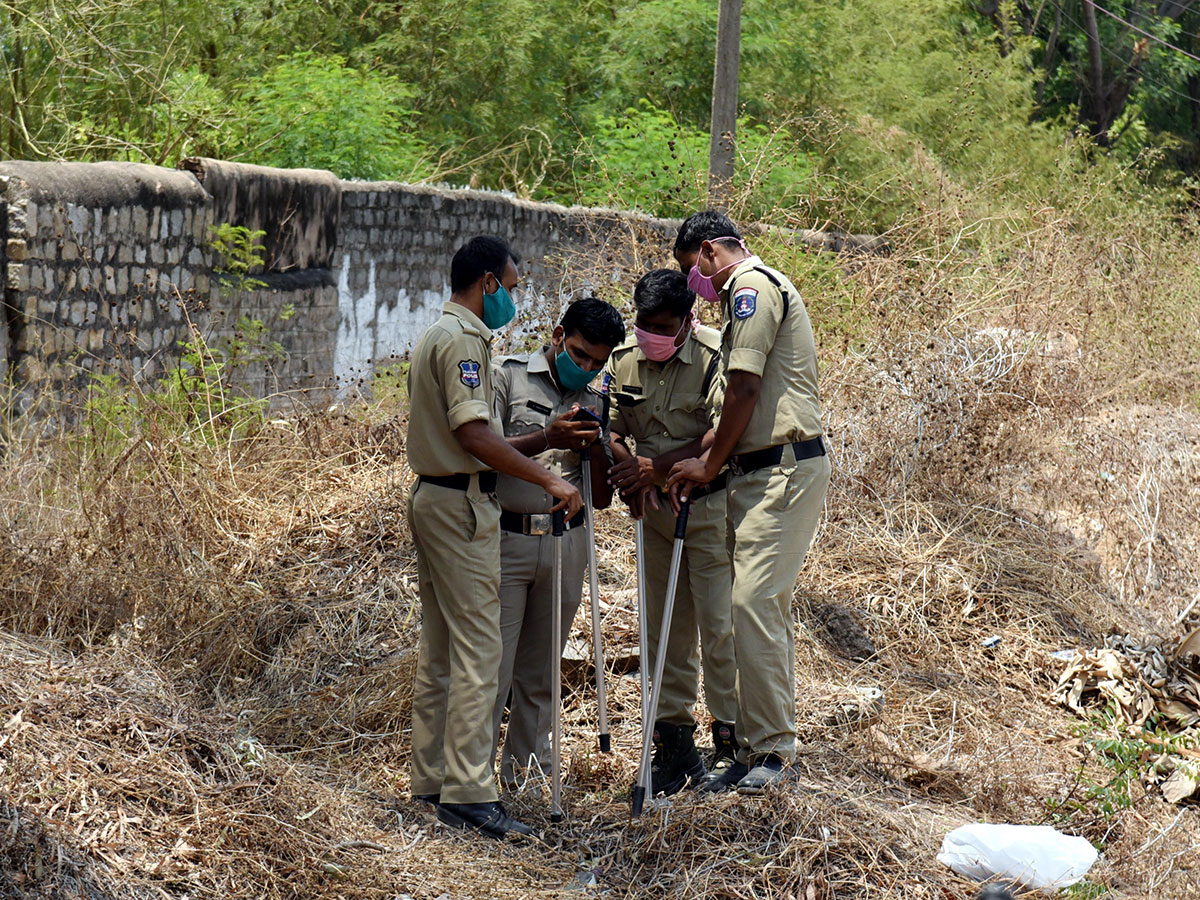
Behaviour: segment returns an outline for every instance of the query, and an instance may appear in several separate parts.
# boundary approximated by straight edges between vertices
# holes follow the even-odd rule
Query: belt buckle
[[[735,455],[730,457],[727,461],[727,465],[729,473],[736,476],[740,476],[745,474],[741,468],[739,457]]]
[[[526,534],[533,536],[538,536],[548,534],[552,531],[552,523],[551,514],[547,513],[541,514],[531,514],[527,516],[527,529]]]

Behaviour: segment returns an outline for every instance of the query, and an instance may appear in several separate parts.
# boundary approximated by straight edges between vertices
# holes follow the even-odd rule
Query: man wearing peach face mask
[[[614,350],[605,374],[611,400],[614,466],[609,481],[628,498],[634,515],[644,515],[645,552],[648,560],[669,559],[676,521],[662,488],[673,463],[703,453],[719,408],[719,333],[698,325],[693,312],[694,296],[681,272],[661,268],[644,275],[635,286],[635,337]],[[735,763],[735,669],[730,619],[731,572],[725,532],[726,509],[723,477],[694,493],[668,639],[658,711],[654,725],[655,756],[651,768],[652,795],[676,793],[690,781],[698,787],[707,772],[693,741],[699,681],[698,634],[703,652],[705,700],[711,716],[714,753],[708,768],[718,773]],[[667,583],[667,566],[651,564],[647,568],[648,667],[656,657]]]
[[[817,386],[817,357],[811,325],[803,301],[790,280],[749,252],[735,225],[720,212],[705,210],[684,220],[673,251],[693,290],[705,300],[720,303],[722,314],[722,373],[726,381],[722,415],[709,448],[692,458],[676,462],[666,480],[673,506],[694,495],[696,488],[711,483],[728,463],[727,522],[733,564],[732,623],[737,664],[738,730],[737,764],[706,784],[706,790],[736,789],[752,796],[786,779],[796,748],[793,621],[792,603],[797,575],[816,531],[830,477],[830,465],[824,449]]]

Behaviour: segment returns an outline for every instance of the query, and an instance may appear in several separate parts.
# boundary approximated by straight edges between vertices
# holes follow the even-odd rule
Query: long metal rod
[[[632,813],[634,817],[640,815],[645,797],[651,792],[647,785],[651,777],[650,770],[653,724],[657,714],[663,669],[665,665],[669,633],[684,544],[689,507],[688,502],[683,502],[677,517],[671,561],[663,609],[659,638],[652,679],[650,702],[644,722],[649,722],[649,728],[644,730],[641,758],[637,783],[633,794]]]
[[[642,742],[646,742],[648,729],[653,729],[648,714],[650,701],[649,686],[649,673],[646,595],[644,533],[644,523],[642,519],[636,519],[635,525],[636,572],[637,580],[637,597],[639,624],[639,669],[641,708]],[[651,785],[638,781],[644,793]]]
[[[592,480],[589,454],[583,454],[581,458],[582,481],[585,504],[585,515],[591,615],[591,625],[597,697],[599,746],[601,752],[609,752],[611,747],[606,702],[606,686],[601,623],[592,498]]]
[[[551,674],[552,731],[551,744],[552,755],[551,766],[551,822],[557,823],[563,821],[563,812],[561,802],[561,694],[562,574],[562,546],[564,527],[564,514],[560,511],[553,514],[552,523],[553,559]]]

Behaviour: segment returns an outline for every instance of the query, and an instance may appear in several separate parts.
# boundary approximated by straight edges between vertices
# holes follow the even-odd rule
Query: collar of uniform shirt
[[[443,312],[461,318],[483,337],[485,341],[490,343],[493,337],[493,332],[469,309],[461,304],[454,301],[447,301],[443,308]]]
[[[551,376],[550,364],[546,357],[549,347],[544,345],[535,353],[531,354],[528,363],[528,371],[532,373],[544,373]],[[550,380],[554,381],[552,375]]]

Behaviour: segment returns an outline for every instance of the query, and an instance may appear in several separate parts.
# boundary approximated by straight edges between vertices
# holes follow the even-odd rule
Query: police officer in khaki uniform
[[[408,516],[416,550],[422,611],[420,647],[414,682],[411,791],[416,798],[436,805],[440,821],[501,838],[510,833],[529,834],[532,828],[509,817],[498,801],[492,765],[494,741],[490,722],[502,652],[499,623],[500,509],[496,496],[496,470],[535,483],[559,500],[557,506],[573,517],[583,505],[577,488],[512,448],[501,436],[493,415],[490,345],[493,330],[511,321],[516,309],[510,293],[518,281],[517,257],[500,237],[476,237],[458,249],[451,263],[451,297],[438,321],[426,330],[413,351],[408,381],[410,417],[407,441],[408,464],[419,477],[409,495]]]
[[[785,769],[794,758],[796,742],[792,600],[797,575],[814,535],[831,474],[823,443],[817,387],[817,362],[814,338],[805,306],[791,281],[750,254],[732,221],[711,209],[691,216],[681,226],[673,251],[692,288],[704,299],[722,303],[722,365],[726,380],[722,414],[710,448],[699,457],[676,463],[667,479],[673,501],[687,496],[695,486],[711,483],[728,460],[731,472],[728,487],[728,526],[733,566],[732,617],[738,673],[738,762],[707,785],[714,791],[736,786],[740,793],[757,794],[785,777]]]
[[[579,488],[582,480],[581,461],[586,458],[590,464],[593,508],[607,508],[612,494],[606,480],[610,462],[603,396],[589,388],[626,332],[620,315],[610,304],[588,297],[570,305],[553,333],[550,345],[535,353],[500,358],[494,371],[495,413],[511,446]],[[511,693],[508,722],[502,755],[501,776],[505,783],[516,787],[531,764],[546,770],[550,763],[551,696],[552,662],[553,539],[550,535],[551,497],[537,485],[503,474],[498,479],[501,537],[500,622],[503,652],[493,718],[494,736],[498,742],[504,703]],[[580,602],[587,552],[583,512],[568,521],[562,541],[562,650]]]
[[[615,487],[630,499],[634,514],[644,514],[646,558],[666,561],[671,555],[676,520],[662,490],[673,463],[699,455],[710,442],[723,388],[719,376],[720,332],[699,325],[693,314],[694,295],[681,272],[661,268],[644,275],[635,286],[635,337],[614,351],[606,373],[612,405],[613,452],[617,463],[610,476]],[[654,730],[655,754],[652,766],[652,794],[673,794],[690,781],[699,783],[707,773],[693,740],[696,724],[693,714],[699,687],[698,633],[703,651],[705,698],[711,716],[714,753],[709,765],[718,772],[735,763],[736,675],[731,620],[731,570],[726,538],[725,473],[704,487],[694,489],[671,625]],[[666,565],[649,565],[647,571],[648,661],[656,659],[668,576]],[[629,449],[627,438],[634,440],[637,450]]]

